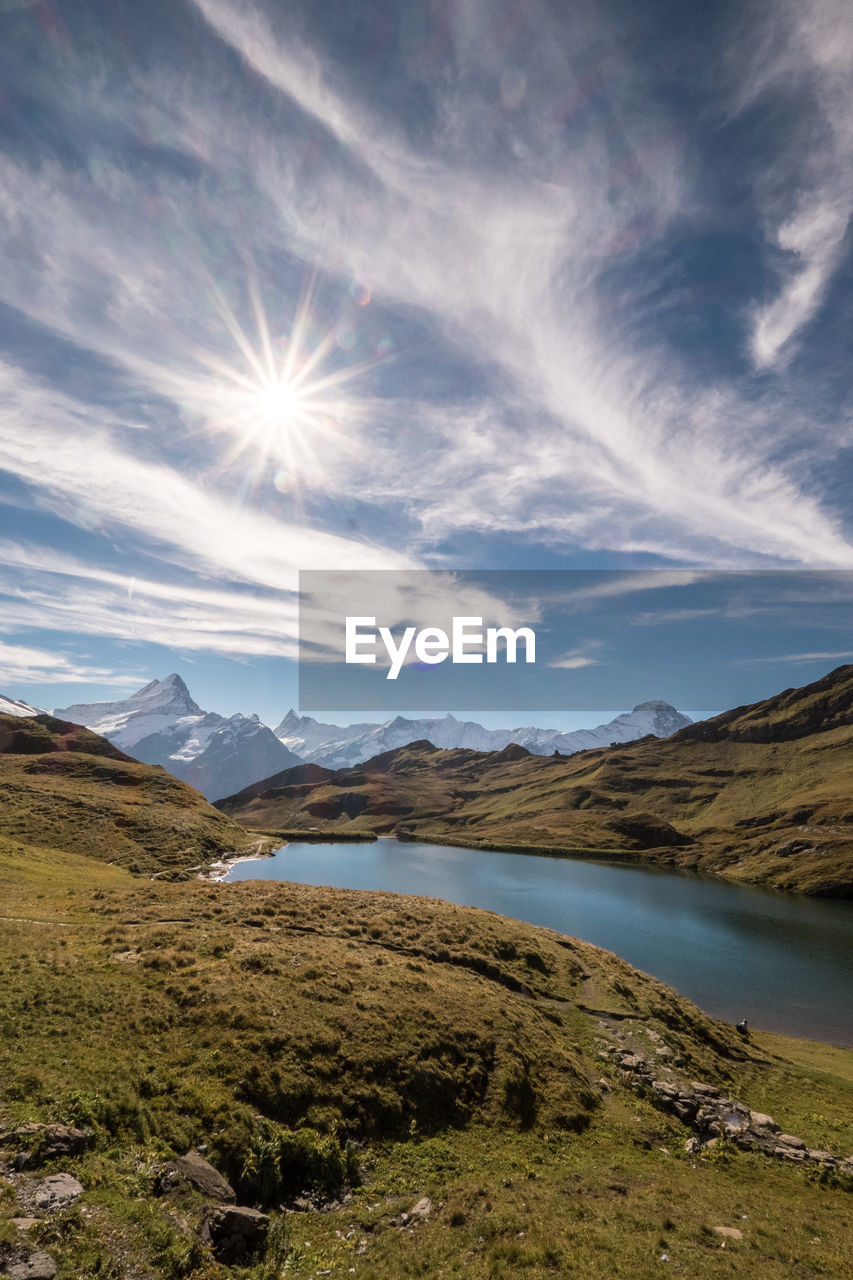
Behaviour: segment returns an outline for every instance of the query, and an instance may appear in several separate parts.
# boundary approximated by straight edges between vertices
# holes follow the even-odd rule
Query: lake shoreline
[[[853,919],[843,903],[804,897],[678,867],[663,867],[635,859],[609,859],[596,850],[596,857],[517,855],[517,851],[387,837],[363,843],[357,858],[345,846],[353,842],[328,839],[309,842],[294,839],[280,847],[278,859],[242,857],[219,875],[227,883],[260,878],[359,891],[409,895],[474,907],[585,940],[614,953],[676,989],[713,1016],[732,1024],[744,1018],[770,1032],[853,1048],[853,1035],[844,995],[853,981]]]

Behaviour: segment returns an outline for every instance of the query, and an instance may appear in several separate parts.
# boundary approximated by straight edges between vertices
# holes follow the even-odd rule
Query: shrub
[[[347,1142],[342,1144],[337,1133],[322,1135],[311,1129],[291,1130],[268,1124],[252,1133],[239,1175],[240,1189],[262,1207],[266,1208],[305,1192],[318,1192],[328,1197],[338,1194],[344,1186],[357,1184],[361,1179],[354,1144]]]

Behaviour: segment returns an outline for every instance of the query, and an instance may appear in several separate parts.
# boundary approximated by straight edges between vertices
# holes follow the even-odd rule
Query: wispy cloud
[[[575,652],[571,652],[549,661],[547,665],[551,668],[573,670],[595,665],[598,665],[598,659],[593,657]]]
[[[59,392],[48,389],[0,362],[0,386],[6,405],[6,429],[0,439],[0,467],[31,485],[38,499],[69,522],[132,530],[178,562],[215,575],[292,592],[296,589],[298,568],[406,568],[415,563],[404,554],[267,516],[233,496],[218,493],[213,484],[195,483],[175,467],[124,448],[112,438],[106,414],[98,415]]]
[[[832,458],[828,432],[766,383],[698,373],[690,357],[652,333],[632,268],[695,214],[689,140],[651,85],[649,66],[592,7],[528,5],[522,57],[496,39],[487,4],[449,4],[440,75],[402,65],[424,102],[423,125],[390,108],[292,20],[291,7],[194,0],[205,54],[175,75],[151,58],[108,85],[80,82],[73,98],[73,132],[88,164],[49,154],[36,165],[10,153],[0,160],[3,208],[1,301],[69,344],[73,367],[99,364],[98,396],[49,386],[49,372],[26,373],[10,361],[0,369],[6,411],[0,465],[29,487],[38,508],[103,537],[103,563],[11,558],[6,625],[21,628],[49,619],[98,634],[138,636],[225,652],[292,653],[297,568],[402,568],[453,557],[463,535],[523,540],[533,549],[602,549],[651,554],[697,565],[804,564],[853,566],[853,549],[843,515],[826,502],[813,457]],[[216,368],[240,358],[218,304],[223,298],[251,324],[246,259],[254,260],[277,334],[289,329],[300,263],[319,263],[325,281],[365,283],[386,319],[416,328],[426,367],[371,379],[336,438],[321,445],[321,476],[305,505],[276,506],[270,466],[232,466]],[[786,35],[769,37],[765,70],[741,66],[735,109],[742,109],[793,69],[819,105],[822,128],[811,181],[800,157],[795,190],[768,178],[757,199],[779,264],[779,292],[754,310],[750,340],[754,363],[772,374],[815,316],[838,264],[851,202],[850,53],[840,0],[782,8]],[[111,538],[133,544],[137,585],[112,569]],[[61,76],[37,82],[59,123],[70,119]],[[121,143],[144,147],[145,166],[134,165]],[[343,334],[334,358],[344,365],[349,338]]]
[[[313,61],[308,78],[270,25],[261,25],[255,7],[237,9],[225,0],[196,0],[215,30],[272,83],[344,144],[353,160],[369,164],[372,186],[351,172],[316,166],[309,212],[280,153],[260,166],[255,177],[301,240],[319,255],[332,252],[353,274],[369,276],[379,294],[422,307],[476,358],[489,357],[509,379],[517,400],[483,404],[461,414],[458,404],[416,414],[407,440],[412,454],[378,457],[373,497],[392,471],[404,474],[429,540],[450,528],[522,533],[532,542],[643,549],[681,558],[748,562],[749,556],[853,564],[853,552],[836,519],[777,461],[781,438],[804,424],[780,421],[777,407],[717,386],[698,387],[677,359],[640,341],[629,325],[604,326],[596,275],[614,245],[640,220],[646,237],[658,237],[685,207],[683,157],[674,143],[643,153],[644,129],[667,130],[648,105],[630,117],[641,91],[636,68],[614,42],[604,55],[625,86],[609,105],[634,162],[633,177],[612,200],[605,191],[612,164],[603,131],[578,152],[560,146],[544,181],[524,164],[544,141],[532,122],[549,81],[529,91],[524,111],[497,117],[498,141],[515,148],[515,165],[472,172],[460,168],[461,141],[476,145],[484,68],[469,41],[464,48],[469,81],[450,83],[441,104],[443,128],[416,154],[397,137],[388,142],[382,121],[327,87],[322,66]],[[428,469],[418,466],[420,450],[410,436],[420,431],[424,450],[439,436],[443,456]],[[362,217],[350,219],[344,183],[358,190]],[[805,222],[788,233],[804,244],[809,234]]]
[[[766,664],[839,661],[853,659],[853,650],[839,651],[793,653],[781,655],[765,655],[744,659],[737,660],[737,665],[756,664],[762,665]]]
[[[754,308],[751,319],[750,350],[756,368],[767,369],[789,358],[796,350],[796,339],[819,312],[834,275],[842,263],[853,207],[853,32],[846,0],[781,0],[761,13],[744,13],[742,21],[750,27],[748,40],[739,39],[733,62],[742,72],[733,95],[738,109],[775,97],[785,105],[785,136],[776,154],[753,175],[769,241],[776,251],[777,294]]]
[[[70,682],[103,682],[122,687],[138,687],[141,682],[139,676],[117,673],[105,668],[93,666],[57,651],[11,644],[0,640],[0,681],[5,685],[27,684],[64,684]]]

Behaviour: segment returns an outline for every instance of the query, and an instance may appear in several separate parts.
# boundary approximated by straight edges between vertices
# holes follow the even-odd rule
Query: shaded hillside
[[[51,847],[108,861],[143,873],[189,866],[246,846],[246,833],[206,802],[200,794],[157,767],[141,764],[84,727],[43,714],[25,718],[0,715],[0,834],[30,845]]]
[[[249,826],[270,829],[376,830],[463,844],[481,844],[508,849],[621,854],[708,871],[789,890],[846,897],[853,893],[853,666],[844,666],[814,684],[682,729],[667,740],[647,738],[633,744],[586,752],[567,758],[533,756],[518,745],[493,753],[438,749],[422,741],[314,782],[282,773],[273,788],[255,788],[220,803],[224,812]]]

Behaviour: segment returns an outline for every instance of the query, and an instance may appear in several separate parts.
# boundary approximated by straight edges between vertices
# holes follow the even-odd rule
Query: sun
[[[256,392],[258,413],[263,421],[271,427],[283,430],[288,430],[298,417],[303,403],[299,391],[286,378],[271,380],[266,380],[259,385]]]
[[[194,400],[208,431],[227,437],[229,444],[219,459],[222,470],[229,470],[242,455],[249,459],[253,479],[271,472],[276,487],[321,486],[340,455],[351,455],[357,447],[356,428],[360,418],[358,399],[351,394],[350,384],[367,371],[391,358],[384,352],[369,360],[341,365],[342,353],[337,327],[319,337],[312,316],[313,278],[304,292],[288,335],[273,336],[254,273],[249,271],[249,294],[257,333],[252,337],[246,332],[220,289],[211,282],[213,303],[240,355],[236,362],[197,348],[192,354],[205,369],[205,377],[194,381]]]

